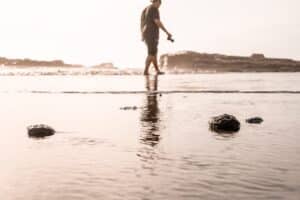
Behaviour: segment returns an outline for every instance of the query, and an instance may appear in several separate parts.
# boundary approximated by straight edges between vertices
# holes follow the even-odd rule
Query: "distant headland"
[[[267,58],[262,54],[253,54],[249,57],[235,56],[231,56],[219,54],[213,54],[201,53],[190,51],[185,51],[172,54],[165,54],[161,55],[160,60],[160,64],[163,70],[175,72],[236,72],[300,72],[300,61],[295,61],[291,59]]]
[[[4,57],[0,57],[0,66],[15,67],[83,67],[83,65],[77,64],[67,64],[63,62],[65,61],[60,60],[46,61],[34,60],[26,58],[24,59],[9,59]]]

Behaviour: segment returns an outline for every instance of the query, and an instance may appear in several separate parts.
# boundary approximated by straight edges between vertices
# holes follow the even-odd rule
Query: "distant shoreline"
[[[0,66],[0,76],[143,76],[143,69],[122,69],[106,70],[94,68],[83,68],[61,67],[56,68],[52,67],[46,68],[48,67],[32,67],[28,68],[20,67],[22,68],[16,67],[5,67],[1,69]],[[166,76],[174,76],[181,75],[188,76],[199,75],[228,74],[247,73],[252,74],[257,73],[261,74],[266,73],[300,73],[299,71],[297,72],[253,72],[255,71],[249,72],[232,72],[228,71],[222,72],[220,71],[216,72],[210,71],[186,72],[166,71]]]
[[[160,63],[161,69],[169,74],[184,74],[207,73],[229,73],[227,72],[245,73],[286,72],[300,72],[300,61],[296,61],[291,59],[277,58],[267,58],[262,54],[258,54],[256,53],[249,57],[237,56],[231,56],[220,54],[213,54],[201,53],[190,51],[183,51],[175,53],[163,54],[160,57]],[[75,70],[87,72],[87,75],[99,74],[100,75],[138,75],[142,74],[142,69],[129,68],[125,69],[118,68],[113,65],[113,63],[102,63],[89,67],[79,64],[67,64],[61,60],[46,61],[27,59],[11,59],[0,57],[0,69],[44,69],[42,70],[52,69],[63,70],[66,75],[68,70]]]

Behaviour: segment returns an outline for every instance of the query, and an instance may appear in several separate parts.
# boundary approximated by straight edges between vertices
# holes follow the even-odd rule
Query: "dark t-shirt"
[[[158,39],[159,37],[159,27],[156,25],[154,20],[156,19],[160,19],[159,9],[151,5],[144,10],[145,14],[145,27],[144,34],[145,38],[154,38]]]

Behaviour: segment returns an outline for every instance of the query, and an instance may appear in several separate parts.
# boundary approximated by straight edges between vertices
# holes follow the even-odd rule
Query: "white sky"
[[[117,67],[143,67],[146,50],[144,45],[140,40],[139,24],[142,9],[149,4],[149,0],[18,0],[0,0],[0,56],[12,58],[54,59],[62,59],[68,63],[76,63],[89,65],[104,62],[114,62]],[[193,50],[202,52],[232,54],[237,55],[249,55],[254,52],[263,53],[269,57],[286,57],[300,60],[300,0],[294,0],[163,0],[163,4],[160,10],[162,20],[166,26],[173,34],[176,41],[173,45],[165,40],[165,35],[161,32],[160,53],[171,52],[182,50]]]

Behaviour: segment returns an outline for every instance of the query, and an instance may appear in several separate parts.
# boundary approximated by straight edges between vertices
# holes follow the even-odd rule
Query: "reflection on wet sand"
[[[160,121],[160,113],[157,98],[157,94],[155,93],[153,94],[148,94],[145,101],[145,106],[143,107],[141,116],[142,134],[141,139],[142,143],[147,144],[153,146],[157,145],[160,139],[159,131],[160,129],[159,125]],[[158,83],[158,77],[156,76],[146,76],[146,88],[148,92],[150,92],[157,91]]]
[[[161,138],[160,132],[161,126],[161,119],[159,106],[158,99],[158,94],[153,91],[157,91],[158,87],[158,76],[146,76],[145,78],[146,84],[146,88],[148,92],[154,92],[150,94],[146,94],[143,108],[141,112],[140,122],[141,124],[141,129],[140,142],[141,146],[139,150],[137,155],[141,162],[141,171],[138,171],[136,174],[144,179],[150,176],[156,176],[157,174],[156,168],[157,164],[158,156],[157,148]],[[148,190],[146,188],[144,196],[148,196]],[[150,186],[145,183],[144,187],[147,188]]]

